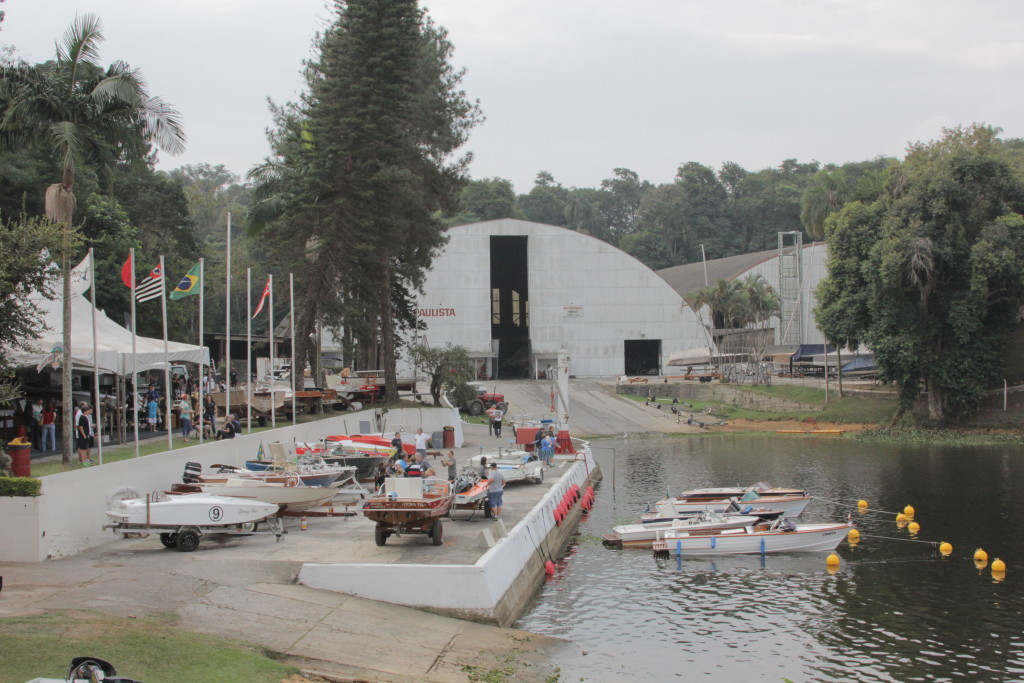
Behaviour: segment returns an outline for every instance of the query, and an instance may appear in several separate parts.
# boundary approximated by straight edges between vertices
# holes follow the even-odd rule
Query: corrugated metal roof
[[[718,279],[733,280],[759,264],[777,257],[778,249],[738,255],[707,261],[707,284],[714,286]],[[682,296],[705,287],[705,263],[696,262],[654,271]]]

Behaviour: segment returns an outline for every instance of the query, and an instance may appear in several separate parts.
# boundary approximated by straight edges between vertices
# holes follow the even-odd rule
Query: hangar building
[[[695,314],[684,304],[679,293],[654,271],[614,246],[584,234],[559,227],[513,219],[501,219],[450,228],[448,244],[435,259],[417,304],[419,317],[427,326],[420,341],[436,347],[448,342],[467,347],[481,377],[543,377],[556,363],[559,348],[567,349],[572,376],[606,376],[660,373],[671,352],[708,344],[705,332]]]

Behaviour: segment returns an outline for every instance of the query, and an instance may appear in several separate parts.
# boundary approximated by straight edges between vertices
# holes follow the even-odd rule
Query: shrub
[[[0,496],[9,497],[35,497],[40,495],[42,482],[38,479],[27,477],[0,477]]]

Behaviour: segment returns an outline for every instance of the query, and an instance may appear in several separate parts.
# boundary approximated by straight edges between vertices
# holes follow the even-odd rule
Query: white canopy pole
[[[199,432],[199,443],[203,444],[204,423],[203,425],[204,405],[203,401],[204,395],[204,385],[206,374],[206,370],[202,353],[204,346],[204,304],[205,274],[204,270],[205,266],[203,257],[200,260],[200,285],[199,318],[198,325],[199,333],[200,355],[198,366],[199,370],[198,375],[198,408],[197,412]]]
[[[94,259],[94,248],[89,248],[91,302],[92,306],[92,339],[94,388],[96,397],[94,429],[97,436],[98,463],[103,465],[103,456],[102,447],[103,437],[101,403],[101,393],[99,379],[96,318],[95,264]]]
[[[132,343],[131,413],[133,417],[135,448],[135,457],[139,457],[140,451],[138,428],[139,417],[138,412],[137,362],[136,358],[137,350],[136,293],[135,255],[135,251],[133,247],[130,251],[131,269],[131,291],[130,295],[131,301]]]
[[[173,435],[172,416],[173,392],[170,379],[170,365],[168,343],[167,304],[167,299],[165,279],[165,269],[164,256],[160,255],[161,296],[163,326],[164,363],[165,373],[165,425],[167,432],[167,444],[168,450],[173,450]]]
[[[275,389],[276,383],[274,374],[275,368],[274,338],[273,295],[273,285],[272,274],[268,276],[269,288],[269,331],[270,353],[270,392],[271,414],[271,424],[272,428],[276,428],[276,411],[275,400],[276,402]]]
[[[290,377],[291,375],[292,409],[293,426],[297,423],[296,400],[296,375],[298,363],[295,352],[295,341],[296,337],[295,332],[294,301],[294,278],[292,273],[289,273],[290,299],[290,315],[292,359]],[[298,369],[299,372],[304,372],[304,363],[303,367]]]
[[[251,268],[247,268],[247,295],[246,299],[247,305],[247,356],[246,375],[245,379],[246,383],[247,415],[248,433],[252,434],[252,365],[251,361],[252,331],[251,318],[252,320],[251,291]]]
[[[226,281],[225,334],[226,338],[225,345],[225,354],[226,358],[225,375],[226,394],[225,405],[225,416],[231,412],[231,385],[230,381],[231,367],[231,350],[230,313],[231,307],[230,303],[231,289],[231,214],[227,213],[226,241]]]

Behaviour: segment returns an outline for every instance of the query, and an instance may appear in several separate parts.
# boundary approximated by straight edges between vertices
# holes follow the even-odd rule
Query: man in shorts
[[[487,492],[492,518],[496,520],[500,519],[503,502],[503,489],[505,485],[505,477],[497,468],[497,463],[491,462],[490,467]]]

